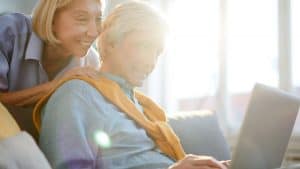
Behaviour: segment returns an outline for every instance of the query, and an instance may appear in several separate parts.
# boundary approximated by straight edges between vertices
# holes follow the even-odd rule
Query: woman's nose
[[[100,33],[100,25],[96,23],[92,22],[91,22],[88,27],[87,31],[87,35],[90,37],[94,38],[98,38],[97,37]]]

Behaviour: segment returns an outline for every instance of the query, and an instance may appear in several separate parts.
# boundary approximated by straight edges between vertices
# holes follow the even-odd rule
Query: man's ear
[[[106,56],[111,54],[113,51],[115,47],[112,43],[107,43],[103,45],[104,51],[104,52]]]
[[[105,43],[101,44],[100,42],[100,47],[99,51],[100,49],[100,54],[103,58],[103,60],[105,60],[105,56],[108,56],[112,54],[113,53],[115,48],[115,44],[111,43]]]
[[[107,43],[106,49],[107,47],[108,51],[112,51],[115,47],[116,45],[114,43],[110,42],[111,43]]]

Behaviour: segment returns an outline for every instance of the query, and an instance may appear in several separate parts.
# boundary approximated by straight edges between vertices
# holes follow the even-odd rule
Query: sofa
[[[186,153],[189,154],[207,155],[212,156],[219,160],[228,160],[231,158],[229,145],[223,134],[219,124],[215,113],[210,111],[194,111],[192,112],[182,112],[168,115],[169,123],[177,135],[180,139],[183,147]]]
[[[212,156],[219,160],[226,160],[230,159],[229,147],[222,133],[215,114],[209,111],[199,111],[195,112],[190,112],[168,115],[168,121],[180,139],[186,153],[191,154],[207,155]],[[47,162],[35,143],[32,137],[25,132],[21,132],[18,126],[0,102],[0,157],[0,168],[21,169],[49,168]],[[18,152],[19,153],[13,153],[13,156],[6,152]],[[21,139],[13,139],[18,137]],[[24,157],[26,157],[26,161],[24,161]],[[43,166],[45,167],[38,167]]]

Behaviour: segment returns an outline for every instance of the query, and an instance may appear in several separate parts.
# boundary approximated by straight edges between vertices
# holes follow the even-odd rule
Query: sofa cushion
[[[214,112],[208,111],[196,111],[194,112],[184,112],[168,115],[169,123],[173,129],[180,139],[184,149],[187,154],[209,155],[219,160],[230,160],[230,153],[228,144],[222,132],[220,127],[216,116]]]

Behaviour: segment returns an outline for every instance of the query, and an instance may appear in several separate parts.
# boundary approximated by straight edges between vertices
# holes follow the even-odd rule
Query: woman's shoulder
[[[0,29],[0,33],[4,33],[7,35],[11,35],[23,33],[27,33],[32,30],[31,21],[31,17],[23,14],[21,13],[4,13],[0,14],[0,21],[1,25]]]

